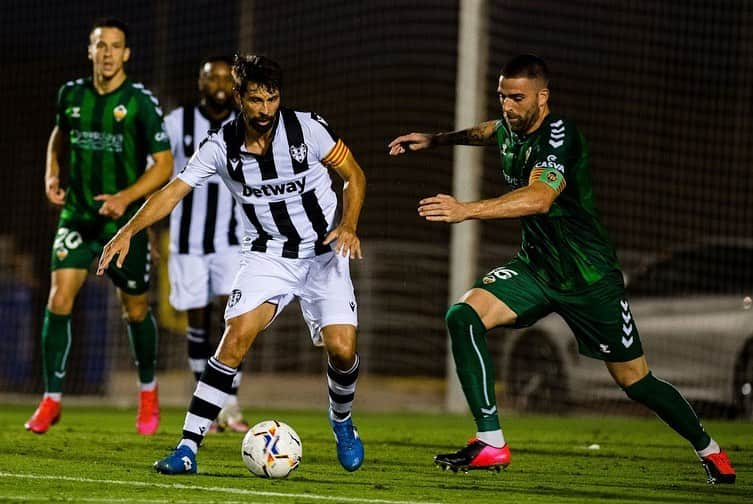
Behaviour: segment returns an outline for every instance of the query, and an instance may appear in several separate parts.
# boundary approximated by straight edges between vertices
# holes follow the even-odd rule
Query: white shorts
[[[239,247],[232,247],[220,252],[204,255],[182,254],[169,254],[168,269],[171,289],[169,299],[170,304],[177,310],[183,311],[208,306],[213,298],[217,296],[228,296],[232,289],[233,280],[240,267],[241,256]]]
[[[277,317],[284,307],[297,297],[299,301],[303,317],[309,328],[312,341],[317,347],[322,345],[321,328],[331,325],[358,325],[357,306],[349,269],[349,259],[333,252],[309,258],[290,259],[277,257],[258,252],[247,252],[242,255],[241,267],[235,279],[225,312],[225,320],[247,313],[267,301],[278,306],[272,321]]]

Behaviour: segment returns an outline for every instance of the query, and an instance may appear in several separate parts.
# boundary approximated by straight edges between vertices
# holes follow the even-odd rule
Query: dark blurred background
[[[43,181],[46,142],[54,123],[56,91],[63,82],[91,73],[86,51],[91,21],[105,14],[120,17],[130,24],[132,56],[126,72],[158,95],[164,112],[195,99],[197,67],[203,56],[249,50],[275,58],[286,71],[283,101],[289,106],[319,112],[345,140],[367,173],[369,184],[360,230],[367,258],[352,269],[361,301],[361,349],[367,374],[444,377],[446,348],[443,315],[447,305],[449,226],[422,222],[415,210],[419,198],[452,189],[452,149],[389,159],[386,144],[401,132],[453,130],[456,93],[459,2],[443,0],[371,0],[367,2],[281,0],[274,2],[147,1],[105,2],[3,2],[0,38],[2,46],[0,132],[0,199],[5,218],[0,221],[1,336],[11,372],[2,383],[11,391],[41,391],[37,353],[40,321],[49,286],[49,253],[58,213],[45,201]],[[753,31],[753,4],[742,0],[599,1],[496,1],[487,2],[488,71],[479,86],[487,98],[487,117],[499,117],[496,89],[498,68],[510,57],[520,52],[540,54],[552,68],[550,108],[574,119],[590,141],[594,188],[605,223],[627,268],[674,247],[710,239],[748,239],[752,237]],[[94,280],[77,303],[75,368],[89,369],[93,385],[71,378],[73,390],[101,392],[107,388],[109,369],[129,368],[124,334],[110,285]],[[311,347],[294,306],[253,352],[249,370],[260,372],[320,372],[323,357]],[[483,222],[478,273],[504,263],[520,241],[516,222]],[[161,368],[186,370],[180,317],[159,305],[163,330]],[[485,151],[482,192],[487,198],[505,192],[494,147]],[[165,299],[164,277],[155,285],[155,304]]]

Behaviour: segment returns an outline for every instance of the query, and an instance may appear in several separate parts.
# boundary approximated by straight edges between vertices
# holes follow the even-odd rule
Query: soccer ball
[[[283,478],[298,467],[302,456],[302,445],[298,434],[287,424],[274,420],[268,420],[256,424],[247,432],[242,442],[241,452],[244,463],[250,472],[257,476],[264,478]]]

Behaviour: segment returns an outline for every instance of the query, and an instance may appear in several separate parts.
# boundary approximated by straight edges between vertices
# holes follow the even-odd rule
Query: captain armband
[[[566,188],[566,181],[564,175],[554,168],[547,168],[537,167],[532,170],[529,179],[529,185],[535,181],[541,182],[551,187],[558,195]]]
[[[334,146],[329,152],[321,161],[323,165],[333,168],[340,166],[344,162],[348,156],[350,152],[348,148],[342,140],[338,140]]]

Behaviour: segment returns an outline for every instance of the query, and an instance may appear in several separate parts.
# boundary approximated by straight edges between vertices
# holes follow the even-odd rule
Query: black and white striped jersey
[[[240,245],[242,230],[240,209],[220,177],[215,175],[186,196],[175,208],[170,217],[170,253],[202,255],[226,250],[230,247]],[[174,163],[174,175],[179,174],[201,143],[208,135],[208,130],[221,128],[221,123],[214,123],[205,116],[199,107],[186,106],[175,109],[165,119],[165,125],[170,140]],[[229,120],[236,116],[233,112]]]
[[[341,143],[321,117],[313,113],[280,108],[273,127],[271,144],[264,155],[249,154],[244,145],[244,126],[240,117],[228,123],[216,133],[211,134],[177,177],[194,187],[205,183],[217,173],[223,179],[242,209],[242,216],[245,227],[244,250],[250,250],[288,258],[301,258],[310,257],[332,251],[332,245],[323,245],[323,240],[336,224],[337,197],[331,186],[329,170],[321,161]]]

